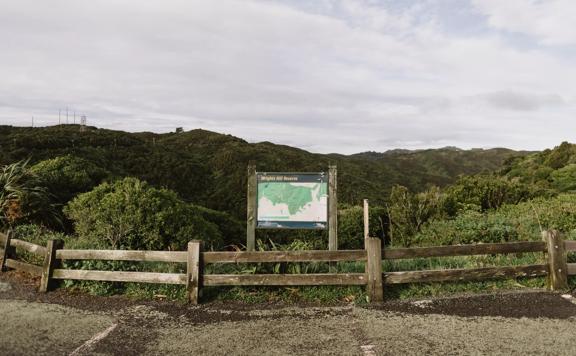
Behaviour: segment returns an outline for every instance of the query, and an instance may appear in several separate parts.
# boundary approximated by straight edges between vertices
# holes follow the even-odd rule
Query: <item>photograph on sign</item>
[[[324,173],[257,173],[257,228],[316,229],[325,229],[327,225],[328,213],[328,176]]]

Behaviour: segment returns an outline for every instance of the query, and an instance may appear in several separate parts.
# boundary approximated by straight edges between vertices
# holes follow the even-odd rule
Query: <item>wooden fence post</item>
[[[367,294],[371,303],[383,301],[383,288],[381,248],[381,240],[378,238],[368,238],[366,241],[367,263],[366,261],[367,271]]]
[[[63,248],[63,240],[49,240],[47,244],[47,249],[43,265],[39,291],[45,293],[49,291],[52,287],[52,283],[51,278],[52,278],[53,270],[60,266],[60,260],[56,259],[56,250]]]
[[[7,270],[6,264],[6,260],[9,258],[13,258],[14,248],[11,246],[12,230],[8,230],[6,237],[5,243],[3,247],[3,254],[0,269],[3,272]]]
[[[564,242],[561,233],[556,230],[549,230],[542,233],[543,237],[547,244],[548,257],[548,276],[547,285],[549,290],[560,290],[568,288],[567,275],[567,255],[565,249]]]
[[[198,240],[193,240],[188,243],[187,272],[187,294],[189,303],[198,304],[202,285],[201,279],[203,272],[201,257],[202,245],[202,241]]]

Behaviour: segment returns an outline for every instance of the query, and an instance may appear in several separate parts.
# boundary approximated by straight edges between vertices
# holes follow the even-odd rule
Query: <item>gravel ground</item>
[[[36,294],[34,282],[9,271],[0,275],[0,313],[4,327],[0,335],[0,355],[166,355],[368,355],[431,354],[454,355],[484,354],[523,355],[576,355],[576,305],[573,298],[540,291],[516,292],[455,297],[429,300],[402,301],[394,300],[376,306],[362,307],[343,305],[326,307],[314,306],[291,306],[275,304],[253,305],[234,303],[189,306],[172,302],[130,300],[122,297],[96,297],[60,290],[46,294]]]

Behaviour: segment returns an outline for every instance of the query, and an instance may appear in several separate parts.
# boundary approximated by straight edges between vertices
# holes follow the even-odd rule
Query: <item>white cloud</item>
[[[576,27],[573,22],[576,18],[576,3],[572,0],[479,0],[473,0],[474,5],[484,14],[488,17],[488,23],[495,28],[515,32],[526,34],[537,38],[541,43],[549,45],[576,45]]]
[[[0,123],[28,125],[33,114],[37,124],[56,124],[58,109],[67,107],[87,114],[89,123],[114,129],[164,131],[180,126],[190,129],[198,127],[237,135],[251,141],[265,140],[298,146],[316,151],[351,153],[366,150],[383,150],[400,146],[411,148],[455,145],[466,147],[508,146],[519,148],[543,148],[567,139],[568,128],[574,128],[576,71],[571,54],[561,54],[536,46],[524,49],[511,45],[505,34],[478,33],[473,36],[446,30],[442,22],[459,13],[441,13],[438,1],[428,0],[393,8],[397,2],[330,0],[312,2],[245,0],[97,1],[59,0],[48,3],[23,0],[17,2],[0,0],[0,79]]]

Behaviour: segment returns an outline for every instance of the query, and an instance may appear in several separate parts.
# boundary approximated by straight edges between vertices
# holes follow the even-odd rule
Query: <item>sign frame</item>
[[[329,222],[329,208],[330,204],[329,183],[329,176],[328,172],[256,172],[256,192],[255,213],[256,229],[261,229],[270,230],[274,229],[283,230],[293,230],[297,229],[308,230],[327,230]],[[321,221],[292,221],[270,220],[260,220],[258,216],[259,204],[258,199],[259,185],[262,181],[261,178],[267,176],[283,178],[279,180],[271,180],[270,183],[288,183],[291,181],[285,178],[292,177],[303,178],[305,180],[296,179],[295,182],[312,183],[319,180],[319,184],[326,184],[326,207],[325,220]],[[313,179],[305,178],[307,176],[314,177]],[[283,222],[286,225],[278,225]]]
[[[247,208],[246,212],[247,216],[246,225],[246,251],[255,251],[256,247],[257,205],[257,178],[255,161],[250,161],[247,167],[247,179],[246,183],[247,189]],[[338,250],[338,246],[337,197],[337,165],[330,164],[328,167],[328,221],[327,227],[328,233],[328,250],[333,251]],[[260,172],[263,173],[273,173],[271,172]],[[288,172],[291,173],[300,173],[298,172]],[[302,173],[311,173],[309,172],[299,172]],[[316,174],[319,172],[310,172]]]

